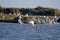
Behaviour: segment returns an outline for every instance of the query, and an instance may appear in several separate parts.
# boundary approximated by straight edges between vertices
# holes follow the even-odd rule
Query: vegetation
[[[15,14],[20,13],[23,15],[27,14],[32,15],[40,15],[45,16],[43,15],[48,16],[54,16],[57,9],[50,8],[46,8],[38,6],[39,7],[33,8],[5,8],[0,6],[0,13],[9,14],[10,13],[14,14],[15,12]]]
[[[12,22],[17,23],[18,17],[19,14],[24,15],[29,14],[27,15],[39,16],[39,15],[44,16],[55,16],[55,15],[59,16],[60,14],[60,10],[51,8],[46,8],[38,6],[39,7],[33,8],[5,8],[0,6],[0,22]],[[31,20],[27,17],[22,17],[22,21],[25,22],[29,20]],[[35,17],[33,17],[37,19],[39,18]],[[38,19],[42,19],[44,18],[40,18]],[[4,18],[4,16],[5,16],[5,17]]]

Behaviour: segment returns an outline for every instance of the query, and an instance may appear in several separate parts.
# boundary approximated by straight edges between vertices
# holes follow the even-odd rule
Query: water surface
[[[0,40],[60,40],[60,23],[54,24],[35,24],[34,28],[33,26],[32,28],[32,30],[30,24],[25,24],[21,25],[17,23],[0,23]]]

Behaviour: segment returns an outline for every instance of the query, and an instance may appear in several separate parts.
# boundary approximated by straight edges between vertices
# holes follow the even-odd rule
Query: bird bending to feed
[[[34,26],[34,21],[32,20],[28,22],[32,25],[30,26]]]
[[[30,28],[33,32],[34,22],[32,19],[30,22],[29,20]]]

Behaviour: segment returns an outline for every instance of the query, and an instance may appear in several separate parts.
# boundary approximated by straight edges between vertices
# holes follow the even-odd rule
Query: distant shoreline
[[[46,23],[46,16],[32,16],[26,17],[28,16],[22,16],[22,19],[21,19],[23,23],[28,23],[28,21],[34,19],[38,21],[38,20],[42,22],[41,23],[37,22],[35,23],[38,24],[42,24]],[[10,20],[10,17],[8,20],[4,18],[5,19],[0,19],[0,22],[9,23],[18,23],[18,17],[15,18],[11,17],[14,19]],[[48,18],[51,20],[54,19],[54,16],[52,16]],[[56,20],[55,18],[56,22],[60,22],[60,19]],[[11,16],[11,15],[10,14],[10,16]],[[7,16],[7,18],[8,18],[8,17]]]

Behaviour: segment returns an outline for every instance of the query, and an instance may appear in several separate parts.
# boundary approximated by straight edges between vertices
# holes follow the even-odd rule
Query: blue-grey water
[[[60,23],[54,24],[35,24],[35,26],[31,28],[31,25],[29,24],[25,24],[21,25],[17,23],[0,23],[0,40],[60,40]]]

